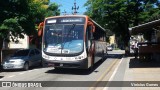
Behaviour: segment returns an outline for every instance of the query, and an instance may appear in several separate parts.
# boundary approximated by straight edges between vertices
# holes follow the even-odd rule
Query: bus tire
[[[103,49],[102,54],[102,61],[106,60],[105,59],[105,51]]]
[[[94,67],[94,55],[92,55],[91,60],[91,65],[89,69],[89,71],[92,71]]]
[[[55,70],[63,69],[59,67],[54,67]]]

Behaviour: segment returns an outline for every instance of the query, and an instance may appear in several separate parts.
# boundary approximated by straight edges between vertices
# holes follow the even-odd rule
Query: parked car
[[[107,50],[110,51],[114,50],[113,49],[112,46],[107,46]]]
[[[2,62],[2,65],[3,69],[20,69],[27,70],[32,66],[41,65],[42,61],[41,56],[41,52],[37,49],[21,49],[23,50],[19,50],[16,52],[11,56]]]

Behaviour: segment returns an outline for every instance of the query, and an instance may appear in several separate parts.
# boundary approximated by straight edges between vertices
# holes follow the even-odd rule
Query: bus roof
[[[53,18],[66,17],[89,17],[85,15],[65,15],[63,16],[54,16],[48,17],[45,19]]]
[[[87,19],[93,22],[93,23],[99,27],[104,31],[106,30],[102,27],[100,25],[90,18],[88,17],[90,16],[84,15],[65,15],[63,16],[53,16],[45,18],[46,19],[54,18],[65,17],[82,17],[89,18]]]
[[[106,30],[102,27],[100,25],[90,18],[89,18],[92,22],[102,29],[104,31]]]

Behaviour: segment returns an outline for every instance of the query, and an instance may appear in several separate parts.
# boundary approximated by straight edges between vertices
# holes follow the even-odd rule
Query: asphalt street
[[[17,70],[9,70],[1,71],[0,74],[0,82],[11,82],[22,81],[19,83],[23,83],[24,85],[19,85],[22,86],[23,86],[23,88],[11,87],[1,87],[0,90],[11,90],[9,89],[16,90],[33,90],[31,89],[37,90],[35,89],[40,90],[63,90],[65,89],[70,90],[90,90],[97,89],[97,85],[98,85],[100,81],[108,81],[111,77],[116,67],[121,60],[122,57],[124,53],[124,51],[119,50],[117,51],[109,51],[108,54],[106,54],[104,59],[95,64],[94,68],[90,71],[86,70],[68,69],[62,69],[56,70],[52,67],[45,68],[39,67],[34,67],[27,71]],[[33,82],[37,82],[37,86],[36,88],[32,87],[34,85],[30,85],[30,87],[26,87],[25,88],[25,83],[30,83],[30,81]],[[103,87],[98,87],[98,88],[102,89],[106,86],[104,85],[101,86]],[[44,86],[45,85],[50,87],[42,87],[40,86]],[[43,85],[39,85],[38,87],[38,83],[40,83]],[[56,84],[57,83],[59,84]]]

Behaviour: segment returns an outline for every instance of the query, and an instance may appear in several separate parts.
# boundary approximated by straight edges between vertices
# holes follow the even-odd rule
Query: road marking
[[[10,78],[15,76],[16,75],[12,75],[7,78]]]
[[[122,62],[123,58],[122,58],[115,69],[108,81],[112,81],[113,79],[113,78],[118,70],[119,67]],[[103,90],[108,90],[109,87],[104,87]]]
[[[124,58],[122,58],[115,69],[110,78],[108,81],[111,81],[115,75],[118,69],[118,68],[120,65],[123,59]]]
[[[5,78],[7,78],[11,78],[18,75],[21,75],[25,74],[27,72],[20,72],[22,73],[18,73],[17,75],[12,75]],[[30,72],[35,71],[33,70],[29,70],[31,71],[27,71]],[[4,78],[2,79],[0,79],[1,82]]]
[[[18,74],[21,75],[25,73],[26,72],[23,72],[21,73]]]
[[[34,71],[38,70],[40,69],[34,69]]]
[[[100,78],[99,77],[97,81],[101,81],[112,68],[116,63],[118,60],[117,58],[112,64],[111,63],[108,69],[107,67],[107,70],[102,74]]]
[[[27,72],[32,72],[34,70],[30,70]]]
[[[92,84],[94,85],[90,85],[94,87],[90,87],[89,90],[91,90],[95,88],[99,81],[103,81],[102,80],[106,75],[112,68],[116,63],[118,60],[117,58],[114,62],[112,62],[102,75],[97,79],[95,83]]]

